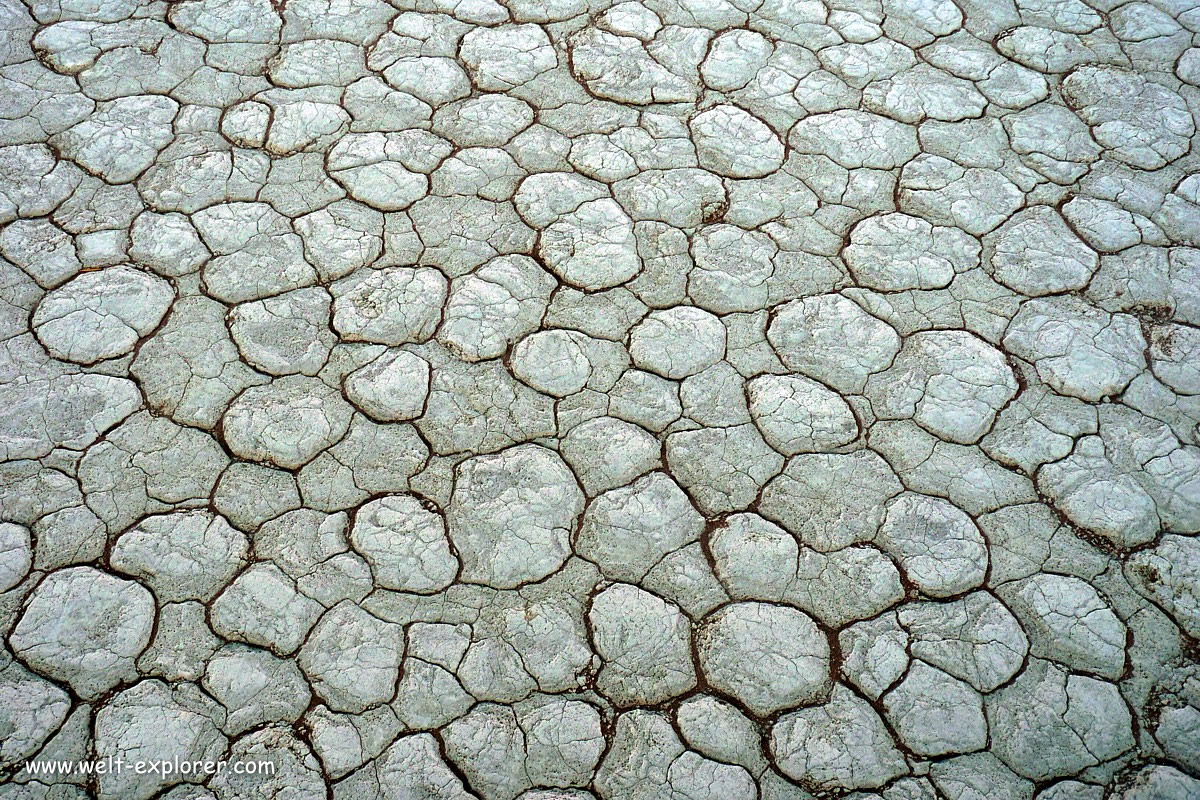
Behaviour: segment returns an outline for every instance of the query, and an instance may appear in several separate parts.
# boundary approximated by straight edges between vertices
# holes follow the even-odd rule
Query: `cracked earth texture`
[[[1200,8],[1191,0],[22,0],[0,1],[0,800],[806,800],[1194,800],[1200,796],[1200,198]],[[274,773],[33,775],[25,765],[105,759],[270,761]]]

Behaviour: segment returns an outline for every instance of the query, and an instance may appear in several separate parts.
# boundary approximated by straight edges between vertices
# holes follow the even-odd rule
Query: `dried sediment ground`
[[[1193,800],[1200,795],[1200,234],[1195,117],[1200,108],[1200,10],[1185,0],[764,0],[277,0],[0,0],[0,800],[310,800],[800,800],[814,795],[897,800]],[[274,773],[31,775],[24,763],[106,759],[271,761]]]

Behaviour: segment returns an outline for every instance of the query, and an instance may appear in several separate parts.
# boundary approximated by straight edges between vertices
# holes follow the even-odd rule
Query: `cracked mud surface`
[[[0,800],[515,800],[935,800],[1195,800],[1200,790],[1200,163],[1193,152],[1200,112],[1200,9],[1188,0],[643,0],[0,0]],[[32,774],[25,765],[107,759],[270,761],[274,774]]]

